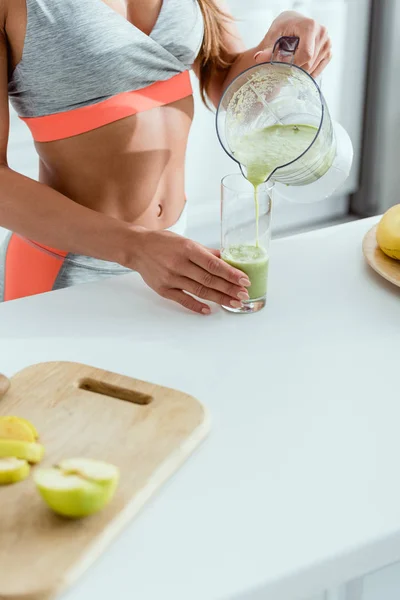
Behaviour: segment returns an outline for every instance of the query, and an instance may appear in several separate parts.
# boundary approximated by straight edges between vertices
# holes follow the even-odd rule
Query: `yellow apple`
[[[5,416],[0,418],[0,439],[7,439],[18,440],[28,442],[34,442],[36,438],[30,426],[26,423],[16,417]]]
[[[377,242],[381,250],[390,257],[395,259],[400,260],[400,204],[397,204],[388,210],[383,216],[378,224],[376,238],[377,236]]]

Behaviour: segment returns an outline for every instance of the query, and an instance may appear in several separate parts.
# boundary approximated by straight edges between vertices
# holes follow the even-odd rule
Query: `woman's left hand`
[[[256,63],[271,61],[274,44],[281,36],[295,36],[300,38],[300,42],[294,58],[295,64],[301,67],[311,74],[314,78],[318,77],[330,61],[332,57],[331,46],[331,41],[325,27],[320,25],[313,20],[293,11],[287,11],[280,14],[272,24],[264,39],[261,43],[255,56]]]

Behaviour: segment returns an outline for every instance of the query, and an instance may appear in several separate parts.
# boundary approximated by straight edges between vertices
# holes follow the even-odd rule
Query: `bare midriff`
[[[54,142],[34,143],[40,159],[40,181],[65,195],[79,204],[132,224],[156,230],[171,227],[178,219],[185,205],[184,176],[184,165],[187,142],[193,115],[193,97],[188,97],[171,104],[130,116],[86,133]]]

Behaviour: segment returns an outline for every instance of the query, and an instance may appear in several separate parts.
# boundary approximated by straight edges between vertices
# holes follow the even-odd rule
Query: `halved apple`
[[[12,457],[22,459],[27,461],[30,463],[37,463],[41,461],[44,455],[44,448],[41,444],[17,440],[5,439],[0,439],[0,458],[5,458]]]
[[[16,417],[8,416],[0,417],[0,439],[7,439],[18,440],[28,442],[34,442],[36,438],[31,427],[27,423]]]
[[[14,457],[8,457],[4,458],[0,458],[0,485],[12,484],[23,480],[27,478],[29,474],[30,470],[29,465],[26,460],[19,459]]]
[[[56,513],[69,518],[82,518],[96,513],[104,508],[111,500],[117,487],[119,479],[119,471],[117,467],[105,462],[82,458],[63,460],[57,467],[37,470],[34,474],[34,481],[42,497],[48,506]]]
[[[21,417],[11,416],[9,417],[5,417],[7,420],[7,418],[11,420],[16,420],[26,425],[31,431],[34,437],[35,441],[39,438],[39,434],[35,426],[28,420]]]

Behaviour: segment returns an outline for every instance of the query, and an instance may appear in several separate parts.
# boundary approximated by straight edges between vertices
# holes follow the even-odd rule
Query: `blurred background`
[[[277,201],[274,209],[273,224],[275,236],[351,219],[378,214],[399,201],[396,193],[400,180],[399,169],[396,163],[400,153],[400,106],[397,98],[400,85],[400,59],[395,49],[395,31],[400,32],[400,0],[229,0],[229,4],[246,44],[252,47],[261,40],[275,16],[284,10],[294,9],[309,15],[328,27],[332,39],[334,56],[323,76],[322,87],[333,119],[339,121],[349,132],[356,153],[351,176],[336,196],[312,205],[301,205]],[[211,245],[219,244],[219,188],[221,177],[236,170],[238,166],[225,155],[216,138],[213,112],[208,111],[200,101],[196,79],[192,77],[195,90],[196,114],[190,138],[187,159],[187,194],[189,201],[189,235]],[[12,112],[9,151],[9,163],[11,167],[33,178],[37,177],[38,165],[27,127]]]

